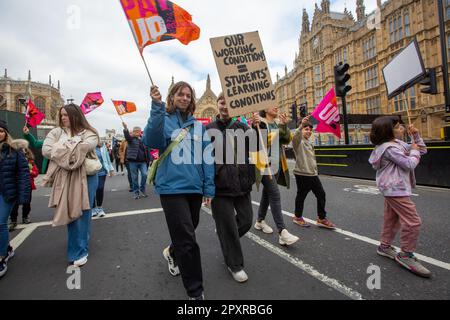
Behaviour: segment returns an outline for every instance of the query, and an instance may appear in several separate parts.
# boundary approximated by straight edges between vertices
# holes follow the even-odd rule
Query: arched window
[[[45,114],[46,113],[45,104],[46,103],[44,98],[40,97],[38,97],[34,99],[34,103],[37,108],[43,113]]]
[[[20,113],[25,113],[26,109],[26,99],[23,95],[19,95],[15,97],[15,110],[13,111]]]
[[[6,109],[6,100],[1,94],[0,97],[0,109]]]

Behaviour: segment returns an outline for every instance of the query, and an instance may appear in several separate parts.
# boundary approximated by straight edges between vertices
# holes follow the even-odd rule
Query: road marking
[[[18,235],[11,240],[11,246],[16,250],[38,227],[47,226],[51,226],[53,222],[49,221],[47,222],[32,223],[28,225],[19,226],[21,227],[17,229],[23,229]],[[104,217],[101,218],[97,217],[92,219],[93,221],[109,219],[127,216],[131,216],[154,213],[163,212],[163,208],[158,208],[156,209],[152,209],[131,211],[125,212],[112,213],[108,214]]]
[[[285,260],[306,273],[324,284],[341,293],[354,300],[363,300],[362,295],[358,292],[342,284],[337,280],[329,277],[321,273],[312,266],[303,262],[303,261],[298,258],[293,256],[286,252],[282,249],[272,244],[252,233],[248,232],[245,236],[254,242]],[[202,207],[203,211],[210,215],[212,215],[210,208]]]
[[[363,236],[338,228],[334,230],[334,232],[365,242],[376,246],[380,246],[380,242],[365,236]],[[415,255],[418,259],[422,261],[441,268],[450,271],[450,264],[421,254],[415,253]],[[316,221],[304,217],[304,220],[313,225],[317,225]],[[285,215],[293,218],[295,215],[284,210],[281,212]],[[259,207],[260,203],[252,201],[253,204]],[[398,247],[394,247],[398,250],[402,250]]]

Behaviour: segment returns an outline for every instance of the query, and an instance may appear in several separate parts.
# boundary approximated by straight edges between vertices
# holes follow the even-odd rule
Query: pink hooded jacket
[[[427,148],[422,138],[417,133],[414,138],[421,151],[411,150],[411,145],[400,140],[385,143],[376,147],[372,153],[369,162],[377,172],[376,179],[378,187],[385,197],[407,197],[412,195],[412,188],[415,188],[416,184],[414,171],[420,162],[421,156],[427,154]]]

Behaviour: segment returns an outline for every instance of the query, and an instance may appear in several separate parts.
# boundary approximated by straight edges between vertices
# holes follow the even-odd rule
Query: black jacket
[[[126,160],[130,162],[147,162],[149,159],[141,138],[136,138],[138,137],[131,136],[128,130],[124,130],[124,136],[128,143],[126,154]],[[138,161],[139,149],[143,150],[144,158],[145,159],[140,159],[143,161]]]
[[[22,152],[18,152],[7,144],[4,144],[0,152],[0,193],[4,198],[6,202],[11,202],[18,201],[19,204],[25,204],[29,202],[31,191],[30,169],[24,154]]]
[[[219,159],[219,155],[216,150],[215,180],[216,190],[216,196],[229,196],[234,197],[244,195],[252,191],[252,187],[255,182],[255,166],[250,163],[250,142],[248,138],[245,141],[245,150],[241,150],[238,152],[244,152],[245,160],[245,164],[237,164],[237,157],[234,158],[234,164],[226,164],[227,154],[227,144],[229,150],[231,145],[230,137],[227,137],[226,132],[228,130],[241,130],[245,132],[252,129],[246,125],[237,121],[233,122],[229,119],[226,123],[218,118],[215,122],[211,123],[207,126],[207,130],[212,129],[216,129],[220,131],[224,142],[223,147],[223,159]],[[235,138],[235,152],[239,144],[237,143]],[[216,142],[214,136],[211,136],[212,142]]]

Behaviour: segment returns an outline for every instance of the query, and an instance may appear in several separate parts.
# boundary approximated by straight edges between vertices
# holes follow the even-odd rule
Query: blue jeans
[[[4,199],[2,194],[0,192],[0,256],[4,258],[7,254],[7,250],[9,243],[9,242],[8,219],[15,204],[15,202],[6,202]]]
[[[89,243],[91,228],[91,218],[92,210],[90,209],[82,212],[82,216],[80,218],[68,225],[68,244],[67,253],[69,262],[75,261],[87,256],[88,255]],[[98,174],[93,176],[88,176],[87,179],[89,199],[90,206],[92,208],[94,204],[94,200],[98,184]]]
[[[145,193],[148,168],[146,163],[144,162],[129,162],[130,172],[131,170],[132,186],[133,194],[138,195],[140,190],[143,193]],[[140,171],[141,179],[140,188],[139,186],[139,182],[138,177]]]

